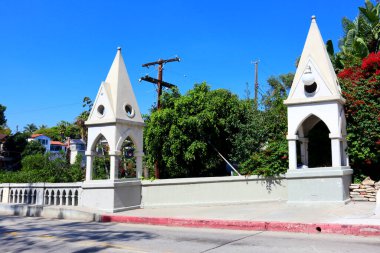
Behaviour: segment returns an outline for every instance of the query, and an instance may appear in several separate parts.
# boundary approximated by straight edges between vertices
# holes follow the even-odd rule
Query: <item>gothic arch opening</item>
[[[297,145],[297,159],[298,167],[302,166],[306,166],[310,168],[317,167],[330,167],[332,164],[331,141],[329,137],[330,132],[328,126],[318,117],[314,115],[311,115],[303,121],[299,128],[297,133],[299,138]]]
[[[93,163],[93,175],[92,179],[95,180],[109,179],[110,177],[110,158],[109,154],[110,148],[108,142],[104,136],[100,135],[95,143],[94,148],[95,155]]]
[[[326,125],[323,121],[319,121],[309,132],[308,136],[309,142],[309,159],[308,157],[309,163],[309,167],[331,167],[332,163],[331,150],[331,141],[329,137],[329,131]]]
[[[127,137],[123,142],[120,149],[121,153],[120,159],[119,160],[119,164],[118,169],[119,167],[118,177],[121,178],[135,178],[136,176],[136,159],[134,155],[134,151],[136,150],[136,147],[132,139],[133,138]]]

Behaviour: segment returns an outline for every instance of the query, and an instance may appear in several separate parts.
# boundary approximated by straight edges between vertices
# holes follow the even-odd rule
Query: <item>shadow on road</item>
[[[0,216],[0,246],[16,252],[23,252],[31,249],[38,250],[45,252],[54,252],[54,248],[59,251],[63,251],[66,244],[71,243],[79,243],[81,249],[75,252],[97,252],[111,247],[111,243],[124,243],[129,241],[148,240],[158,236],[155,234],[139,231],[123,231],[119,225],[116,229],[116,224],[108,223],[98,223],[92,222],[88,223],[80,222],[71,222],[58,220],[54,220],[53,224],[50,220],[39,218],[26,218],[10,216]],[[49,243],[49,247],[46,247],[47,243]]]

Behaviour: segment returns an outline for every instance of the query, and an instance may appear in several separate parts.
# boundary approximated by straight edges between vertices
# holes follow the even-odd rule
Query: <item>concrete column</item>
[[[142,158],[144,154],[142,153],[144,152],[138,151],[140,152],[135,152],[135,154],[134,154],[136,158],[136,178],[141,178],[142,176],[142,171],[143,173],[142,166]]]
[[[341,137],[333,136],[330,135],[331,143],[332,164],[332,167],[338,167],[342,165],[341,160],[342,162],[341,155]]]
[[[110,180],[114,180],[118,178],[118,169],[116,168],[117,164],[117,160],[118,160],[116,156],[112,155],[110,155]]]
[[[44,202],[45,198],[44,194],[45,190],[44,188],[41,188],[37,190],[37,194],[36,203],[34,203],[38,205],[42,205],[46,204]]]
[[[110,180],[113,180],[118,179],[119,156],[121,155],[121,152],[119,151],[111,151],[109,152],[110,158]]]
[[[342,158],[344,167],[345,166],[349,166],[349,157],[347,153],[347,149],[348,147],[347,143],[346,136],[343,136],[342,141],[342,150],[343,156]]]
[[[95,156],[95,152],[91,151],[87,151],[85,152],[86,158],[86,181],[90,181],[92,180],[93,170],[93,157]]]
[[[9,185],[8,187],[4,187],[3,189],[2,196],[2,200],[0,200],[0,202],[5,203],[9,203],[10,199],[10,192]]]
[[[309,141],[308,138],[299,138],[300,144],[301,162],[302,160],[303,165],[309,166],[308,165],[308,145]]]
[[[376,202],[375,215],[380,215],[380,190],[378,190],[376,196]]]
[[[288,145],[289,163],[289,170],[297,169],[297,157],[296,142],[298,138],[298,136],[297,135],[291,136],[288,135],[287,137],[288,141]]]

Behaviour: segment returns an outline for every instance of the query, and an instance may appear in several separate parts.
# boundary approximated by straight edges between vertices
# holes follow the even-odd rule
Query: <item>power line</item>
[[[17,112],[12,112],[12,114],[21,114],[25,113],[36,112],[46,110],[60,108],[74,105],[83,104],[80,102],[81,103],[75,102],[77,103],[64,104],[53,106],[46,107],[35,109],[29,110],[25,110]]]

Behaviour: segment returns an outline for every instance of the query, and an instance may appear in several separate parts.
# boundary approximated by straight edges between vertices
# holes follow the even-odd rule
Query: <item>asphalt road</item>
[[[0,252],[94,252],[182,252],[260,252],[340,252],[353,252],[380,253],[380,237],[361,237],[338,235],[285,233],[248,231],[238,231],[207,229],[183,228],[107,223],[90,223],[61,220],[51,220],[39,218],[0,216]]]

